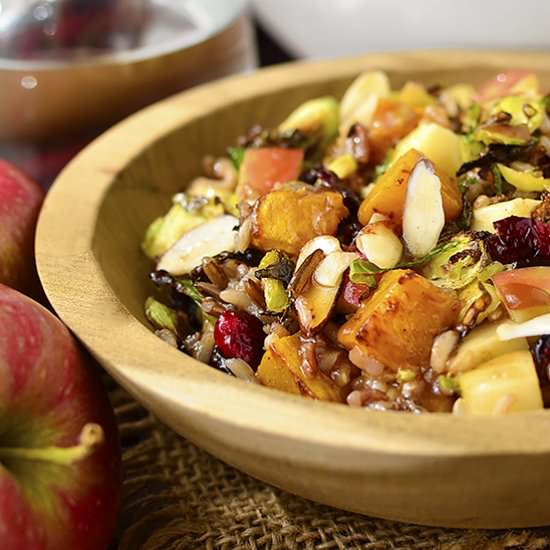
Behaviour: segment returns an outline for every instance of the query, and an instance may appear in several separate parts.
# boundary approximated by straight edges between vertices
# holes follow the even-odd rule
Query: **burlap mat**
[[[114,387],[111,392],[120,427],[125,474],[123,502],[118,533],[113,547],[119,550],[175,550],[212,549],[226,550],[245,549],[257,550],[294,549],[317,550],[350,549],[383,550],[390,549],[493,550],[500,549],[535,550],[550,549],[550,528],[512,531],[468,531],[428,528],[369,518],[319,505],[289,494],[258,481],[220,462],[162,425],[122,390]]]

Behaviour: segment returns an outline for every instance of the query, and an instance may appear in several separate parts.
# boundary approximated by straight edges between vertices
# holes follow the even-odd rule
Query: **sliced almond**
[[[235,251],[235,233],[233,229],[238,223],[238,218],[228,215],[222,215],[198,226],[186,233],[170,248],[162,255],[157,265],[157,270],[164,270],[173,275],[182,275],[188,273],[201,264],[202,258],[206,256],[214,256],[224,251]]]
[[[312,283],[304,294],[296,298],[295,303],[296,310],[301,329],[307,335],[313,334],[322,328],[328,319],[334,306],[339,290],[339,286],[335,287],[327,287],[319,285],[313,279]]]
[[[333,252],[324,258],[319,264],[314,272],[313,277],[319,285],[327,287],[339,287],[342,280],[343,273],[347,270],[353,261],[359,258],[358,254],[350,252]]]
[[[311,283],[302,289],[300,294],[295,293],[295,307],[300,325],[304,333],[309,335],[322,328],[328,319],[337,299],[344,272],[348,269],[351,262],[359,257],[356,253],[337,251],[326,256],[317,266],[311,278]]]
[[[316,250],[321,250],[326,255],[333,253],[331,252],[341,251],[340,243],[336,237],[328,235],[323,235],[314,238],[309,241],[302,247],[296,263],[296,269],[298,269],[305,260],[307,258]]]
[[[403,216],[403,237],[408,248],[413,256],[418,257],[426,255],[437,243],[445,222],[445,217],[441,189],[441,181],[435,172],[433,164],[428,159],[421,159],[414,168],[409,177]]]
[[[367,259],[378,267],[384,269],[393,269],[399,262],[403,252],[403,246],[400,240],[394,232],[382,222],[367,225],[356,238],[355,243],[360,252],[365,255]]]
[[[497,329],[498,338],[503,341],[526,337],[533,337],[548,334],[550,333],[550,314],[545,314],[522,323],[506,322],[499,325]]]
[[[371,120],[379,98],[389,96],[391,89],[388,77],[384,72],[378,71],[368,71],[358,76],[351,84],[346,91],[341,102],[341,117],[346,131],[353,122],[360,122],[366,125],[370,124]]]

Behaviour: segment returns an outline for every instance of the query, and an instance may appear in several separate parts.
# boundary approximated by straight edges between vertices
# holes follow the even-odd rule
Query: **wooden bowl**
[[[227,376],[180,353],[153,335],[144,317],[143,304],[151,289],[147,274],[151,266],[139,249],[146,226],[169,206],[171,196],[200,172],[202,154],[220,153],[253,123],[274,124],[307,98],[327,94],[340,95],[355,75],[367,67],[385,69],[396,87],[413,78],[425,83],[480,82],[502,69],[527,67],[538,72],[548,90],[550,86],[550,56],[543,54],[525,54],[447,51],[443,52],[380,55],[308,64],[291,64],[206,85],[154,105],[111,129],[80,154],[62,173],[47,198],[39,222],[37,237],[37,262],[42,282],[55,309],[108,372],[166,424],[212,454],[253,476],[291,492],[333,506],[370,515],[437,526],[495,528],[537,526],[550,523],[550,412],[519,413],[503,417],[457,417],[450,415],[371,412],[306,399],[245,383]]]

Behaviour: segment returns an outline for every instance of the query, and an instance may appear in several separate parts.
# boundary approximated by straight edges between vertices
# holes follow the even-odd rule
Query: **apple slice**
[[[186,233],[170,248],[163,254],[157,265],[157,270],[164,270],[173,275],[182,275],[190,272],[201,263],[202,258],[206,256],[214,256],[224,251],[233,251],[235,247],[235,227],[239,222],[236,217],[229,215],[223,215],[202,224]]]
[[[498,332],[500,324],[484,324],[470,331],[459,345],[455,354],[448,360],[448,369],[450,374],[455,374],[468,371],[477,367],[481,364],[497,357],[511,352],[518,351],[528,350],[528,344],[526,338],[518,338],[508,341],[504,341],[499,337]]]
[[[521,411],[538,410],[543,408],[542,397],[535,366],[530,352],[526,350],[513,352],[498,357],[458,377],[462,398],[461,413],[476,415],[481,414],[490,415]]]
[[[427,160],[421,160],[416,165],[409,177],[403,215],[403,238],[411,254],[416,257],[424,256],[436,246],[445,223],[445,217],[441,189],[441,180],[436,174],[432,163]]]
[[[301,170],[304,154],[303,149],[296,149],[277,147],[263,148],[246,149],[239,171],[239,176],[236,194],[241,199],[255,199],[270,192],[276,183],[286,183],[297,179]]]
[[[500,297],[513,321],[520,323],[541,315],[550,313],[550,267],[537,266],[511,270],[495,274],[492,278]]]
[[[405,153],[411,149],[415,149],[421,152],[449,177],[454,177],[463,162],[462,153],[462,146],[460,137],[447,128],[432,122],[423,122],[403,139],[399,143],[396,148],[394,156],[394,162]]]
[[[484,102],[508,95],[521,94],[529,94],[533,95],[539,93],[540,85],[537,76],[533,73],[527,70],[510,70],[498,74],[480,86],[477,96],[478,102]]]
[[[494,222],[504,219],[511,216],[526,217],[530,217],[532,212],[541,204],[540,200],[521,198],[517,198],[511,200],[493,204],[479,208],[473,210],[472,223],[471,229],[474,231],[485,231],[495,233]]]

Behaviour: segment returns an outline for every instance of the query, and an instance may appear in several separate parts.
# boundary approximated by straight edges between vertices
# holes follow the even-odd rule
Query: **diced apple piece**
[[[550,312],[550,267],[537,266],[511,270],[495,274],[492,278],[500,297],[513,321],[520,323],[530,319]]]
[[[411,149],[415,149],[419,151],[430,160],[449,177],[454,177],[463,162],[462,155],[462,149],[460,137],[447,128],[434,123],[429,122],[427,123],[422,123],[402,140],[398,144],[395,151],[394,162]]]
[[[279,126],[279,131],[284,132],[291,131],[296,129],[308,134],[313,133],[320,132],[324,143],[328,142],[337,134],[340,120],[340,107],[338,102],[332,97],[322,97],[306,101],[295,109]]]
[[[471,229],[474,231],[486,231],[494,233],[495,229],[493,225],[493,222],[512,216],[525,217],[530,217],[532,212],[540,205],[541,201],[533,199],[517,198],[511,200],[493,204],[479,208],[473,210],[472,224]]]
[[[477,96],[478,102],[484,102],[508,95],[515,95],[519,94],[532,95],[538,94],[540,89],[540,84],[537,76],[533,73],[526,70],[511,70],[500,73],[480,86]]]
[[[398,100],[414,108],[423,108],[436,103],[435,98],[427,92],[424,86],[416,82],[408,81],[403,87],[397,95]]]
[[[471,370],[477,367],[481,364],[494,358],[511,352],[527,350],[528,344],[525,338],[519,338],[508,341],[502,341],[499,337],[497,332],[500,325],[496,323],[482,325],[469,332],[459,345],[454,356],[449,359],[448,364],[449,373],[454,374]]]
[[[170,248],[163,254],[157,265],[157,270],[165,270],[174,275],[182,275],[190,272],[201,263],[202,258],[206,256],[214,256],[224,251],[233,251],[235,247],[235,234],[234,228],[238,223],[238,219],[229,215],[223,215],[202,224],[186,233]]]
[[[498,167],[504,179],[518,190],[526,192],[541,192],[550,189],[550,178],[545,178],[541,176],[537,176],[529,172],[515,170],[502,164],[497,164]]]
[[[381,214],[400,227],[402,223],[408,184],[411,174],[420,162],[425,163],[427,159],[420,152],[414,149],[409,149],[403,156],[396,160],[384,174],[378,178],[372,190],[362,202],[358,214],[359,220],[363,225],[367,225],[375,213]],[[445,219],[448,222],[457,218],[462,210],[462,196],[455,180],[439,170],[437,164],[432,164],[434,171],[441,183],[441,193]]]
[[[255,199],[270,192],[276,183],[286,183],[297,179],[301,171],[304,153],[302,149],[293,149],[278,147],[262,148],[246,149],[240,168],[237,190],[237,196],[241,199]]]
[[[526,350],[513,352],[498,357],[478,367],[459,376],[458,380],[462,397],[462,408],[461,413],[475,415],[491,415],[522,411],[539,410],[543,408],[542,396],[534,363],[530,353]]]
[[[293,187],[287,187],[276,190],[260,198],[255,205],[252,227],[252,245],[262,250],[278,249],[291,255],[298,255],[302,247],[314,237],[322,235],[335,235],[340,221],[347,216],[348,210],[344,205],[342,195],[338,192],[327,190],[319,190],[315,191],[305,185],[299,188]]]
[[[443,206],[441,181],[435,172],[432,163],[427,160],[420,160],[409,176],[403,216],[403,237],[408,249],[414,257],[423,257],[436,246],[445,223],[445,216]]]
[[[300,355],[300,338],[299,333],[291,336],[276,339],[264,355],[256,374],[257,378],[261,384],[279,390],[320,400],[342,402],[343,398],[342,391],[333,381],[320,371],[316,372],[314,376],[306,376],[302,367],[303,361]]]
[[[432,343],[435,336],[455,325],[460,304],[454,292],[438,288],[427,280],[411,270],[393,270],[383,276],[377,289],[372,296],[362,303],[359,309],[339,330],[338,339],[341,345],[350,351],[357,345],[365,356],[370,356],[392,369],[409,368],[417,370],[423,366],[429,365]]]

